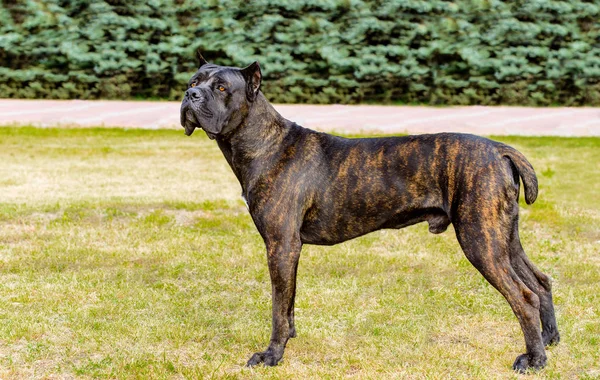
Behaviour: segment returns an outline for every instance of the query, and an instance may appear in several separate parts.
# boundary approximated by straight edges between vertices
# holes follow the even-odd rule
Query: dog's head
[[[237,128],[247,116],[250,107],[258,95],[262,78],[259,63],[255,62],[244,68],[225,67],[209,63],[197,51],[197,57],[199,61],[199,69],[190,80],[181,105],[180,116],[181,125],[185,128],[185,134],[190,136],[197,127],[203,129],[211,139],[221,135],[226,135]]]

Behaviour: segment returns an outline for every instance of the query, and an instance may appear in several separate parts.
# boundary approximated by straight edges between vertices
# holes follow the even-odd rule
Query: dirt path
[[[317,130],[342,132],[425,133],[448,131],[474,133],[484,135],[545,135],[568,136],[600,136],[600,108],[536,108],[514,107],[488,107],[480,106],[439,108],[415,106],[280,105],[276,105],[277,110],[285,117],[303,126]],[[0,125],[13,124],[29,124],[43,126],[70,125],[144,128],[179,128],[179,102],[111,101],[80,101],[18,100],[0,99]]]

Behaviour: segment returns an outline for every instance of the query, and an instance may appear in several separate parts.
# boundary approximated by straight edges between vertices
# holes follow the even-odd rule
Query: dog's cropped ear
[[[256,60],[255,62],[246,67],[240,70],[245,80],[247,85],[246,96],[249,101],[254,101],[260,89],[262,77],[261,71],[259,63]]]
[[[208,63],[201,54],[200,50],[199,48],[196,52],[196,57],[198,61],[198,68],[199,68]]]

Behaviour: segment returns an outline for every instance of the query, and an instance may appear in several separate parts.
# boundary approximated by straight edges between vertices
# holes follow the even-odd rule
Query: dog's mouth
[[[193,110],[189,105],[183,105],[181,111],[180,117],[180,121],[182,126],[185,130],[184,132],[186,136],[191,136],[197,127],[198,128],[203,129],[209,138],[213,140],[217,137],[217,133],[212,132],[202,126],[196,114]]]
[[[184,107],[181,111],[180,121],[182,126],[185,130],[184,132],[186,136],[191,136],[196,128],[202,128],[195,115],[193,111],[188,107]]]
[[[184,132],[186,136],[191,136],[196,128],[196,126],[189,124],[188,124],[184,126],[185,130]]]

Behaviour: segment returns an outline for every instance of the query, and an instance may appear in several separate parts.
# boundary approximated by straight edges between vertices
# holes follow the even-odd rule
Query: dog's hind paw
[[[560,335],[557,330],[555,332],[551,334],[549,333],[545,333],[545,331],[542,331],[542,337],[544,346],[550,346],[558,344],[560,341]]]
[[[261,363],[262,363],[266,366],[276,366],[280,361],[283,355],[278,355],[274,353],[269,350],[268,351],[255,353],[248,361],[246,365],[248,367],[253,367]]]

